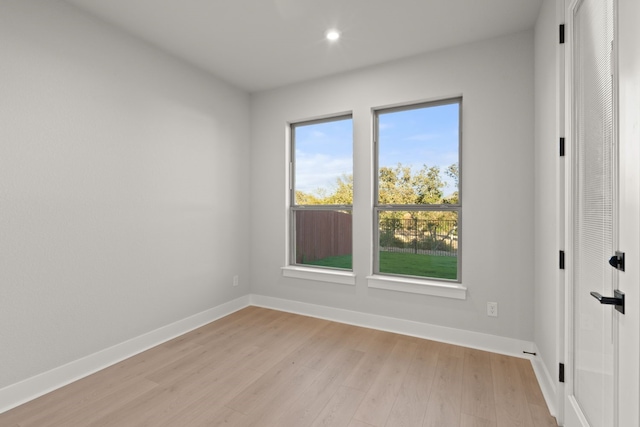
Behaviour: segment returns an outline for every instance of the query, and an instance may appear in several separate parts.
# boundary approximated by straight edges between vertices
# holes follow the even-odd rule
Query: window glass
[[[453,280],[457,279],[458,245],[458,222],[457,211],[379,211],[378,217],[379,239],[379,273],[449,279]]]
[[[379,181],[378,204],[435,204],[457,202],[460,134],[459,111],[460,104],[456,102],[448,104],[421,107],[388,112],[380,111],[378,115],[378,173]]]
[[[460,281],[460,265],[459,236],[461,207],[460,192],[460,99],[385,110],[376,111],[376,162],[375,251],[374,269],[376,273],[411,276]]]
[[[352,212],[353,190],[353,163],[352,120],[350,115],[326,120],[292,124],[292,175],[291,201],[291,264],[323,268],[352,269]]]
[[[353,164],[352,121],[350,117],[327,121],[297,124],[293,125],[293,138],[295,150],[294,168],[295,196],[295,205],[335,205],[352,204],[353,196]]]

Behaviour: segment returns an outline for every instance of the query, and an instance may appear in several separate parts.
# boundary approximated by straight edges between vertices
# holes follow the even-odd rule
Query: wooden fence
[[[335,211],[310,211],[296,211],[295,215],[296,233],[296,263],[302,264],[333,256],[352,255],[352,217],[350,213]]]

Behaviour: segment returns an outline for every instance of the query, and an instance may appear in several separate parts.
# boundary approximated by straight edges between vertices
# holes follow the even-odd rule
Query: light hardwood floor
[[[537,427],[556,426],[555,419],[550,416],[529,361],[457,346],[255,307],[249,307],[0,415],[0,425],[9,427],[56,426],[279,426],[287,427],[326,426],[369,427],[373,426],[502,427]]]

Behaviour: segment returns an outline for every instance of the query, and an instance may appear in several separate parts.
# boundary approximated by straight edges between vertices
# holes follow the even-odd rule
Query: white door
[[[640,339],[638,311],[640,304],[638,265],[640,184],[638,178],[640,169],[638,118],[640,99],[638,95],[638,24],[638,0],[572,0],[567,9],[568,118],[567,197],[567,262],[566,337],[566,373],[565,426],[632,427],[639,426],[638,408],[640,401],[638,389],[640,360],[637,346]],[[609,261],[616,251],[624,252],[624,271],[611,266]],[[624,315],[621,311],[619,290],[623,292],[625,301]],[[633,20],[624,13],[635,14]]]

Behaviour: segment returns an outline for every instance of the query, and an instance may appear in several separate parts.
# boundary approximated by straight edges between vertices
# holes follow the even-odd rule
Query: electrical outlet
[[[496,302],[487,302],[487,315],[491,317],[498,317],[498,303]]]
[[[233,278],[233,287],[238,286],[239,282],[239,280],[238,275],[234,275]]]

